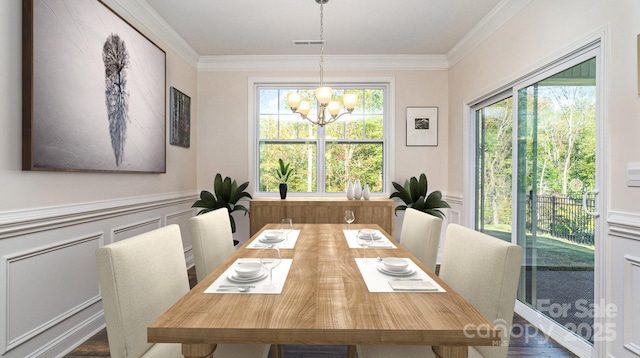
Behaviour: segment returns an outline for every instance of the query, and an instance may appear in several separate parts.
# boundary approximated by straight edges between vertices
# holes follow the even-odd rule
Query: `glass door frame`
[[[601,38],[599,37],[583,46],[574,50],[542,67],[466,105],[466,123],[467,129],[464,134],[464,139],[467,144],[465,162],[467,167],[471,172],[465,175],[465,199],[464,221],[467,226],[476,228],[476,184],[477,172],[475,152],[477,146],[476,139],[476,118],[475,111],[482,107],[513,96],[513,139],[512,196],[513,200],[512,215],[512,223],[516,226],[518,212],[516,208],[518,197],[518,172],[517,157],[518,143],[517,98],[519,90],[592,58],[596,59],[596,186],[587,190],[599,189],[599,194],[595,198],[595,207],[601,214],[595,221],[594,290],[594,303],[603,306],[606,299],[606,248],[605,241],[606,219],[602,213],[607,213],[607,192],[605,154],[604,101],[604,59]],[[516,312],[528,321],[539,334],[545,334],[557,341],[581,357],[598,356],[606,350],[606,343],[596,338],[593,346],[581,339],[567,340],[566,330],[558,328],[555,323],[524,303],[516,300]],[[595,316],[593,326],[606,327],[607,318]],[[517,243],[517,232],[513,230],[511,239],[513,243]],[[525,334],[527,327],[522,327]]]

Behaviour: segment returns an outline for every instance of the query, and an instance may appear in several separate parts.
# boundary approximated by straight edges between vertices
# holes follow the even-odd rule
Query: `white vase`
[[[346,191],[347,199],[349,200],[353,200],[354,198],[354,188],[351,182],[349,180]]]
[[[362,193],[362,198],[363,196],[364,200],[369,200],[370,198],[370,189],[368,184],[365,184],[365,185],[364,189]]]
[[[362,194],[362,189],[359,178],[355,180],[354,189],[354,198],[355,200],[359,200],[361,198]]]

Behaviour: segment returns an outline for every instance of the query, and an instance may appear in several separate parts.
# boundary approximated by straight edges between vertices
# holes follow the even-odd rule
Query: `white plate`
[[[231,281],[239,283],[246,283],[258,281],[263,279],[268,276],[268,272],[267,270],[263,268],[259,273],[257,276],[248,278],[240,277],[238,277],[234,271],[230,271],[228,274],[228,279]]]
[[[398,276],[400,277],[413,275],[416,271],[412,268],[411,267],[404,271],[399,272],[395,271],[390,271],[386,269],[380,265],[377,265],[377,269],[381,272],[388,275],[394,276]]]
[[[263,230],[262,236],[271,239],[276,239],[280,238],[283,234],[284,233],[280,230],[265,230],[264,232]]]
[[[377,232],[373,232],[372,235],[374,241],[377,240],[379,240],[383,238],[383,234],[382,236],[381,234]],[[357,232],[356,235],[357,236],[358,236]]]
[[[278,243],[283,241],[286,239],[283,237],[273,238],[261,237],[259,240],[260,242],[265,243]]]

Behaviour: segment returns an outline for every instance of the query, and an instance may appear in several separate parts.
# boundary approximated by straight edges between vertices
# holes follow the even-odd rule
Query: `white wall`
[[[115,241],[174,222],[181,225],[187,263],[191,264],[190,241],[186,224],[193,211],[190,207],[196,197],[196,156],[197,137],[193,135],[189,149],[169,145],[167,131],[166,174],[118,174],[47,172],[27,172],[21,170],[22,86],[21,74],[22,64],[22,0],[0,1],[0,153],[0,357],[59,356],[92,335],[104,325],[99,298],[94,252],[97,246]],[[166,51],[167,114],[169,86],[173,86],[192,97],[192,134],[197,129],[197,72],[195,64],[176,52],[163,40],[143,26],[138,26],[140,30]],[[136,26],[141,25],[126,12],[120,14]]]
[[[626,186],[625,169],[627,162],[640,162],[640,142],[637,137],[640,132],[640,103],[637,86],[637,58],[636,37],[640,30],[640,2],[633,0],[533,0],[530,4],[449,71],[449,182],[448,191],[465,193],[464,178],[473,176],[473,169],[465,166],[464,131],[467,127],[466,106],[472,101],[497,89],[556,59],[601,34],[605,75],[603,84],[605,100],[603,104],[605,143],[604,169],[607,200],[600,212],[604,214],[605,237],[600,248],[604,254],[604,276],[607,287],[607,302],[615,305],[619,310],[617,315],[611,316],[608,322],[615,329],[616,339],[605,339],[607,352],[610,357],[640,357],[640,325],[630,323],[640,321],[640,311],[637,306],[640,283],[637,259],[640,255],[640,189]]]

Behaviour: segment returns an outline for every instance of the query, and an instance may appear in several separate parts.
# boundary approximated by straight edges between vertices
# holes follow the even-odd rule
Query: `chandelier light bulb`
[[[346,110],[351,113],[354,109],[357,103],[357,95],[355,94],[345,94],[343,98],[343,102]]]
[[[335,101],[331,101],[328,105],[327,109],[332,117],[336,117],[338,114],[340,110],[340,106],[341,106],[340,102]]]
[[[316,98],[322,107],[323,106],[327,106],[331,99],[332,91],[333,90],[329,87],[320,87],[315,90],[315,94]]]
[[[296,92],[289,92],[287,96],[287,101],[288,105],[293,111],[297,110],[301,103],[302,99],[300,94]]]
[[[310,111],[311,109],[311,105],[309,101],[304,101],[300,102],[297,112],[301,114],[304,117],[306,117]]]

